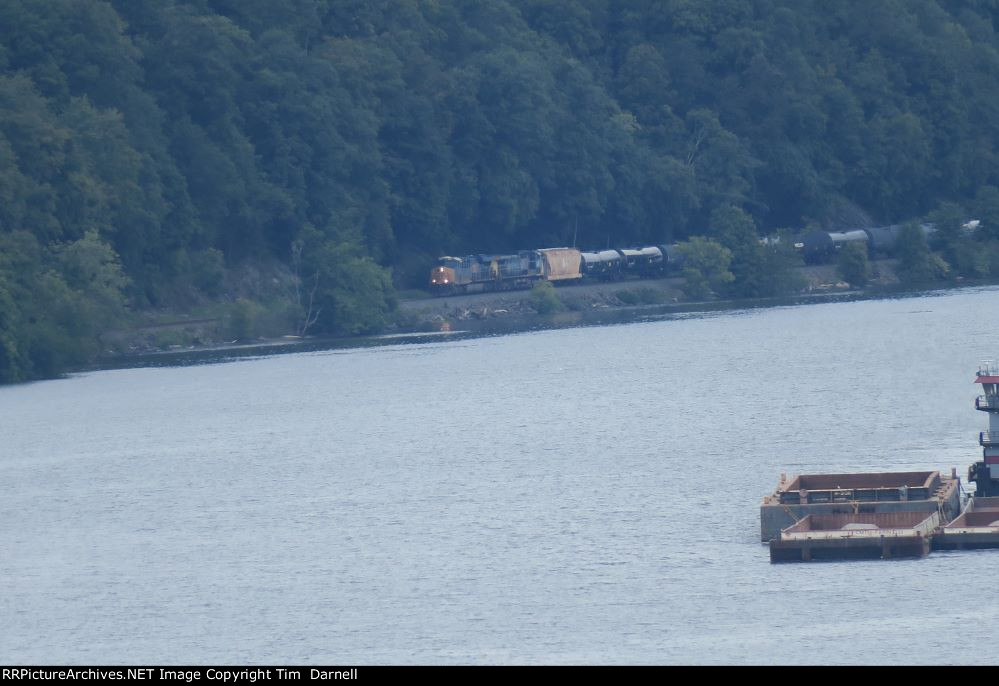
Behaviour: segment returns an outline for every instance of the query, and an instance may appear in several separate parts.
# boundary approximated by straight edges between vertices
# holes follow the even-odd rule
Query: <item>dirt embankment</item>
[[[535,314],[529,290],[501,292],[493,292],[435,298],[431,297],[401,301],[402,326],[425,326],[439,323]],[[682,289],[685,280],[678,277],[660,279],[589,283],[557,287],[556,291],[565,308],[576,311],[640,305],[682,303],[689,302]],[[803,266],[799,270],[807,285],[806,293],[832,293],[849,290],[849,285],[839,280],[834,265]],[[887,287],[898,283],[894,270],[894,259],[872,262],[872,287]]]
[[[556,292],[563,304],[570,309],[617,307],[636,304],[640,301],[660,303],[679,302],[683,297],[681,289],[683,281],[680,277],[655,280],[633,280],[609,283],[590,283],[557,287]],[[529,290],[517,290],[400,301],[400,309],[411,313],[434,316],[439,315],[449,319],[464,319],[487,316],[501,316],[511,314],[528,314],[533,312]]]

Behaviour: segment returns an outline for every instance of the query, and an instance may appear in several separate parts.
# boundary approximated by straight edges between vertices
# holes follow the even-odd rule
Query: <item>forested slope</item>
[[[984,220],[981,241],[999,238],[999,168],[994,147],[999,126],[999,2],[989,0],[360,0],[0,0],[0,382],[52,375],[95,356],[100,333],[132,310],[226,297],[226,274],[250,261],[285,263],[319,310],[314,332],[352,333],[377,329],[393,306],[393,286],[421,285],[431,258],[440,253],[484,252],[572,243],[601,247],[709,236],[730,244],[738,259],[739,225],[764,234],[779,228],[899,221],[957,207]]]

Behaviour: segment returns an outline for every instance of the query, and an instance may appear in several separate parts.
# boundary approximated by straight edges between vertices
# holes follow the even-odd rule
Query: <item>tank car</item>
[[[863,230],[867,233],[869,239],[868,244],[872,252],[877,252],[887,254],[894,252],[898,236],[901,233],[902,225],[888,225],[890,226],[876,227]]]
[[[623,249],[618,251],[624,260],[624,268],[627,272],[641,276],[651,276],[657,273],[661,273],[664,261],[660,248],[655,246]]]
[[[596,252],[581,252],[581,268],[585,277],[606,280],[611,280],[620,278],[625,260],[617,250],[604,250]]]
[[[825,261],[847,244],[856,243],[867,245],[869,238],[865,230],[859,229],[840,232],[813,231],[805,235],[801,242],[804,259],[811,264]]]

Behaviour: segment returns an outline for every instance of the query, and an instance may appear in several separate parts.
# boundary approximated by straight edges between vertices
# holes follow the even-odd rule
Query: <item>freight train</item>
[[[513,254],[478,254],[461,257],[441,257],[431,271],[429,288],[435,296],[529,288],[538,282],[569,283],[585,280],[616,280],[628,277],[653,278],[679,273],[683,265],[683,253],[675,244],[597,251],[581,251],[575,248],[553,248],[526,250]],[[812,231],[795,240],[794,247],[807,264],[829,262],[846,245],[855,243],[865,245],[871,254],[877,256],[892,256],[896,251],[896,244],[904,225],[898,224],[879,227],[850,229],[839,231]],[[931,244],[938,229],[931,222],[917,225]],[[966,233],[973,233],[981,223],[977,220],[970,220],[962,225]],[[767,244],[779,239],[762,238],[760,242]]]
[[[676,245],[664,245],[596,251],[581,251],[575,248],[550,248],[520,251],[514,254],[479,254],[460,257],[441,257],[431,271],[430,286],[432,293],[439,296],[480,292],[529,288],[539,281],[547,281],[560,284],[591,280],[618,280],[632,275],[644,278],[654,278],[679,269],[684,258]]]

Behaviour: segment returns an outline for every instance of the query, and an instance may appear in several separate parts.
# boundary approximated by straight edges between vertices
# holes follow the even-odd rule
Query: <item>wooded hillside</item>
[[[247,261],[281,262],[315,288],[321,312],[315,332],[353,333],[378,329],[394,302],[393,287],[421,286],[433,256],[569,244],[597,247],[675,241],[702,234],[723,241],[728,228],[748,217],[754,231],[901,221],[956,207],[983,220],[983,240],[999,239],[999,49],[997,0],[283,0],[0,0],[0,382],[48,376],[96,355],[99,334],[131,310],[223,297],[226,274]]]

